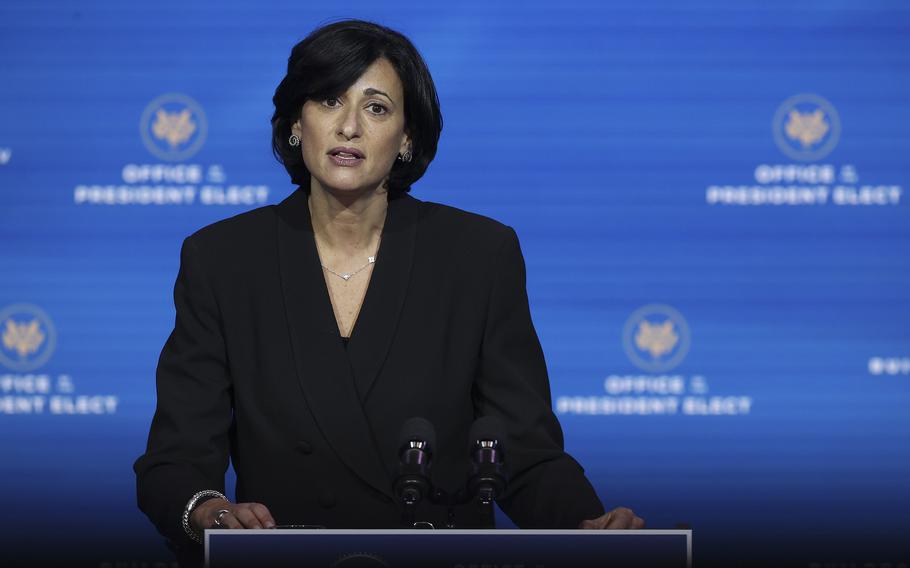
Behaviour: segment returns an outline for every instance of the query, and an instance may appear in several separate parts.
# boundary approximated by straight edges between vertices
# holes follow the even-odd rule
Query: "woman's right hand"
[[[269,528],[274,528],[276,524],[267,507],[259,503],[233,503],[217,498],[204,501],[194,509],[190,517],[190,523],[201,535],[204,529],[219,528],[227,528],[231,529],[250,528],[254,529]],[[220,526],[215,525],[218,512],[223,509],[230,511],[220,517]]]

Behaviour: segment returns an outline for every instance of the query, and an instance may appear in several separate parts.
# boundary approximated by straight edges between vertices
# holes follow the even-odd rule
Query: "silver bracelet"
[[[227,501],[226,496],[219,491],[211,490],[202,490],[193,495],[186,506],[182,516],[182,525],[185,532],[193,541],[203,544],[202,535],[195,530],[190,524],[190,516],[200,499],[207,497],[219,498]]]

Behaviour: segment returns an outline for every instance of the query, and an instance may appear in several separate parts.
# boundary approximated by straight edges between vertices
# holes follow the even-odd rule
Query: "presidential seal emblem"
[[[678,311],[669,306],[657,304],[650,304],[637,309],[627,320],[623,330],[623,347],[630,360],[641,369],[648,372],[664,372],[676,367],[685,357],[689,349],[691,336],[688,324]]]
[[[167,161],[182,161],[194,155],[203,145],[207,132],[207,121],[201,106],[193,99],[183,94],[169,93],[158,97],[148,104],[142,114],[140,122],[140,132],[145,146],[154,156]]]
[[[52,354],[56,345],[56,331],[51,320],[45,312],[36,306],[28,304],[13,304],[0,310],[0,362],[12,371],[21,372],[34,370],[45,364]]]
[[[825,157],[833,150],[839,140],[841,127],[839,117],[833,105],[822,97],[812,94],[799,94],[785,100],[779,107],[774,116],[772,126],[774,140],[781,151],[791,158],[801,161],[814,161]]]

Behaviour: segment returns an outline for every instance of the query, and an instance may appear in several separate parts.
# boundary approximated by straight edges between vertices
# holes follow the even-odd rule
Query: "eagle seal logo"
[[[194,99],[182,94],[170,93],[158,97],[146,106],[140,121],[140,130],[145,147],[155,156],[165,161],[182,161],[194,155],[203,145],[207,132],[207,120],[201,107]]]
[[[828,155],[835,147],[839,139],[841,126],[838,114],[832,104],[820,96],[812,94],[799,94],[787,99],[778,107],[773,120],[773,133],[776,144],[783,153],[791,158],[801,161],[811,161],[818,160]]]
[[[675,367],[686,357],[690,344],[690,331],[687,323],[678,311],[669,306],[657,304],[649,304],[638,309],[627,319],[623,332],[623,347],[631,362],[643,370],[649,372],[665,372]]]
[[[28,304],[14,304],[0,310],[0,363],[14,371],[21,372],[34,370],[41,366],[50,358],[56,345],[56,331],[48,315],[38,307]]]

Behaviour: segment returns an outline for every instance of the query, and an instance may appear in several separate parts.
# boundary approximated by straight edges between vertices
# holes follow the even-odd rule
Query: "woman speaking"
[[[200,536],[205,528],[268,528],[281,524],[306,524],[337,528],[401,528],[402,508],[393,488],[399,465],[399,430],[411,417],[429,418],[436,431],[432,485],[453,492],[470,476],[469,431],[477,417],[493,417],[502,425],[509,485],[496,501],[517,526],[541,528],[640,528],[644,522],[625,507],[606,513],[578,463],[563,451],[562,431],[553,413],[544,357],[529,313],[523,257],[514,230],[491,219],[411,197],[408,192],[434,158],[442,123],[435,87],[423,59],[404,35],[372,23],[350,19],[319,28],[292,49],[285,77],[274,92],[273,150],[299,188],[278,205],[260,208],[205,227],[184,240],[174,293],[176,321],[157,366],[157,404],[145,454],[135,462],[139,504],[186,565],[201,562]],[[446,526],[447,509],[424,500],[413,515],[417,522]],[[491,526],[480,506],[465,505],[458,513],[459,527]],[[237,474],[236,504],[224,498],[224,476],[230,459]]]

